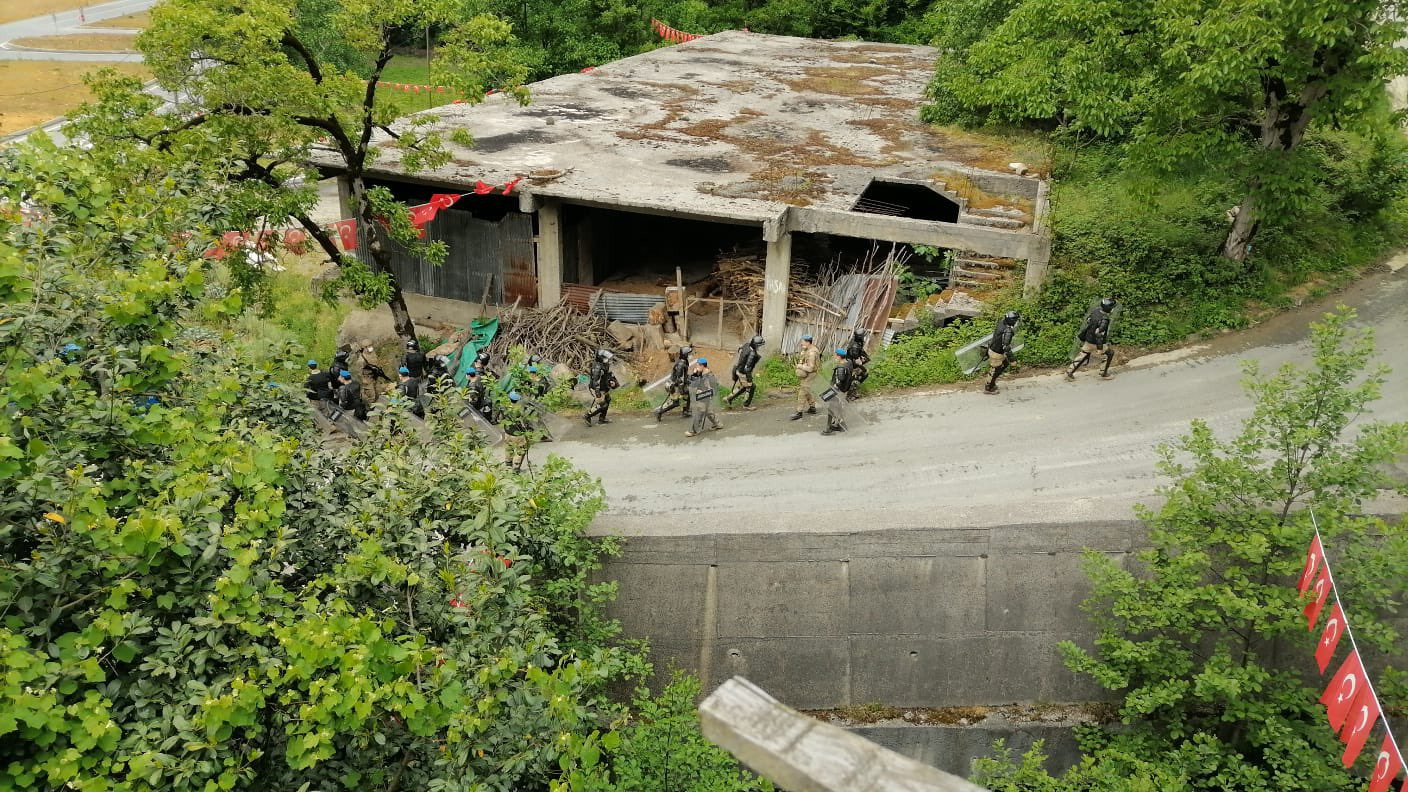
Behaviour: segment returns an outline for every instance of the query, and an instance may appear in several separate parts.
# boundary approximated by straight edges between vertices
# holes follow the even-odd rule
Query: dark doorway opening
[[[940,222],[957,223],[960,211],[959,204],[927,186],[918,184],[872,180],[851,209],[858,212]]]

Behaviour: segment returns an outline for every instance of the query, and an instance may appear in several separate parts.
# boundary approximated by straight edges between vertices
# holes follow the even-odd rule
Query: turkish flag
[[[1313,538],[1309,549],[1305,566],[1298,582],[1298,590],[1301,596],[1305,594],[1312,581],[1314,574],[1324,557],[1323,548],[1318,534]]]
[[[1315,656],[1320,672],[1323,675],[1330,660],[1336,650],[1341,638],[1345,631],[1346,621],[1340,605],[1338,601],[1333,605],[1321,638],[1317,645]]]
[[[1344,730],[1341,734],[1341,738],[1347,745],[1341,760],[1345,768],[1351,767],[1361,752],[1366,741],[1381,713],[1380,706],[1371,688],[1365,685],[1350,713]]]
[[[493,192],[493,186],[477,180],[474,190],[475,194],[483,195]]]
[[[344,251],[353,250],[357,248],[357,240],[356,219],[343,220],[333,224],[333,228],[338,237],[339,244]]]
[[[503,188],[503,195],[509,195],[516,186],[522,179],[520,177],[512,180],[506,183]]]
[[[433,220],[437,212],[437,206],[431,203],[410,207],[410,214],[412,224],[417,227],[422,227],[429,222]]]
[[[1384,792],[1397,776],[1402,766],[1402,757],[1391,736],[1386,735],[1376,759],[1373,772],[1371,776],[1368,792]]]
[[[1346,717],[1358,696],[1367,687],[1364,670],[1357,650],[1352,650],[1340,667],[1318,701],[1326,706],[1328,720],[1333,729],[1338,733],[1344,724]]]
[[[462,196],[457,194],[432,194],[430,201],[430,205],[442,209],[448,209],[459,200]]]
[[[302,254],[306,252],[307,248],[308,235],[302,229],[289,229],[284,232],[283,245],[295,254]]]
[[[1333,588],[1329,578],[1328,563],[1320,567],[1320,572],[1310,590],[1314,597],[1311,601],[1307,603],[1303,611],[1308,621],[1308,631],[1313,631],[1321,611]]]

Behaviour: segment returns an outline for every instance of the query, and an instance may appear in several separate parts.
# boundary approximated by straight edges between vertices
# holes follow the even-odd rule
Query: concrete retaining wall
[[[1015,759],[1031,747],[1036,740],[1044,741],[1043,751],[1048,757],[1045,767],[1053,773],[1061,773],[1079,762],[1081,755],[1072,727],[1046,724],[1004,724],[992,726],[980,724],[972,726],[891,726],[881,725],[853,727],[849,730],[895,752],[958,776],[970,777],[973,759],[991,755],[994,741],[1003,739]]]
[[[1055,648],[1058,640],[1086,640],[1092,632],[1079,605],[1089,592],[1080,554],[1087,547],[1124,559],[1142,539],[1142,525],[1132,520],[1059,525],[860,530],[834,533],[762,532],[628,537],[622,556],[609,563],[601,577],[620,581],[619,596],[610,610],[631,637],[648,638],[660,669],[672,664],[700,675],[705,692],[734,674],[747,677],[784,703],[800,709],[827,709],[876,702],[903,708],[1031,702],[1085,701],[1109,698],[1105,691],[1065,669]]]

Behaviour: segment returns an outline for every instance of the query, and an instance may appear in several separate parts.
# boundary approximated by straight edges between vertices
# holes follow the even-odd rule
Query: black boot
[[[815,406],[809,406],[806,412],[809,415],[813,415],[817,414],[817,410]]]
[[[801,419],[803,416],[803,412],[797,411],[792,416],[788,419],[794,421]]]
[[[838,428],[835,424],[828,422],[827,428],[820,433],[824,436],[828,436],[833,434],[837,432]]]

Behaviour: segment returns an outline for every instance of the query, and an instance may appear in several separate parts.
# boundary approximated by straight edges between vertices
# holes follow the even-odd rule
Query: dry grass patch
[[[15,39],[11,43],[16,46],[37,49],[57,51],[130,53],[135,53],[135,34],[107,33],[85,33]]]
[[[0,61],[0,94],[6,97],[0,105],[0,134],[8,134],[47,122],[68,113],[92,97],[82,80],[85,74],[106,68],[113,68],[122,73],[147,78],[149,71],[142,64],[89,62],[77,63],[50,61]]]
[[[150,10],[101,21],[88,23],[85,27],[94,28],[146,29],[150,24],[151,19]]]

